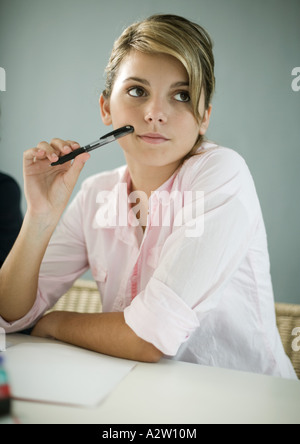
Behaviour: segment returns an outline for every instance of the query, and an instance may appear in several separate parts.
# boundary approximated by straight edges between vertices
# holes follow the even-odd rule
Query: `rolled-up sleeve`
[[[176,293],[159,280],[152,278],[149,283],[146,289],[134,299],[130,306],[125,309],[124,314],[127,325],[140,337],[146,341],[150,342],[166,355],[172,356],[176,355],[178,349],[183,342],[187,341],[192,333],[199,325],[197,317],[193,311],[184,302]]]

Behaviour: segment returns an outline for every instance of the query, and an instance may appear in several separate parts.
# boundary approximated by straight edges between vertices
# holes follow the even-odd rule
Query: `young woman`
[[[0,277],[0,326],[11,332],[34,326],[32,335],[50,337],[113,356],[155,363],[164,355],[178,360],[294,378],[296,377],[291,364],[284,352],[276,325],[266,237],[262,214],[252,178],[244,161],[235,151],[203,141],[211,116],[211,101],[214,90],[214,63],[211,40],[203,28],[181,17],[166,15],[157,15],[129,27],[115,43],[107,69],[106,89],[99,99],[103,122],[116,128],[131,124],[136,131],[119,141],[125,155],[127,166],[94,176],[84,182],[80,192],[61,218],[79,175],[90,155],[82,154],[71,163],[49,168],[49,163],[77,148],[78,144],[70,140],[53,139],[50,143],[42,142],[24,153],[25,190],[28,206],[22,230],[11,253],[2,267]],[[103,314],[85,314],[54,312],[43,317],[43,313],[56,302],[89,266],[99,287],[103,305]]]

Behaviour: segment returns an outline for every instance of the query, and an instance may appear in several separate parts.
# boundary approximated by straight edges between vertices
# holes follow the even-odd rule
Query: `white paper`
[[[59,343],[55,344],[22,343],[11,347],[6,352],[6,366],[11,387],[12,397],[20,399],[86,406],[94,406],[100,403],[133,368],[136,362],[110,357],[76,347]]]

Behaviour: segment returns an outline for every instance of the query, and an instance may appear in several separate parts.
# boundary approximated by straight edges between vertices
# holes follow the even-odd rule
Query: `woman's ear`
[[[99,102],[102,120],[104,124],[104,125],[108,126],[112,124],[112,122],[110,110],[110,104],[109,99],[105,98],[103,94],[100,95]]]
[[[210,120],[210,117],[212,109],[212,105],[208,105],[210,106],[205,110],[203,119],[202,120],[200,125],[199,134],[204,136],[208,128]]]

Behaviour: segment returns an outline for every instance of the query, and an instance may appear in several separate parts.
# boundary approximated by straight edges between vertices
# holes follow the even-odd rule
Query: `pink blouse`
[[[84,181],[80,191],[67,209],[50,242],[41,267],[38,292],[35,304],[25,317],[13,323],[7,323],[0,317],[0,326],[10,333],[30,326],[70,288],[75,280],[90,268],[100,292],[104,312],[124,311],[125,321],[139,337],[153,344],[167,356],[177,360],[292,378],[297,378],[290,361],[284,351],[276,325],[266,234],[260,206],[253,180],[245,162],[235,151],[206,142],[196,155],[185,162],[164,185],[153,193],[150,199],[145,234],[135,216],[138,207],[131,208],[130,201],[136,203],[136,195],[130,193],[131,181],[127,166],[96,175]]]

